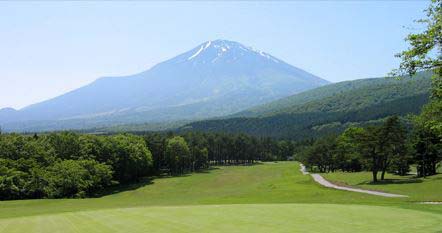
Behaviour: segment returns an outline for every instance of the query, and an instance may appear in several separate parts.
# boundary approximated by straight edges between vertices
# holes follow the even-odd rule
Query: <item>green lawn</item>
[[[358,187],[365,189],[388,192],[392,193],[408,195],[409,196],[408,201],[412,202],[431,201],[442,201],[442,174],[432,176],[425,178],[416,178],[415,175],[401,176],[390,174],[386,174],[386,180],[375,183],[371,183],[372,175],[370,172],[362,172],[352,173],[336,172],[334,173],[322,174],[324,178],[334,183]]]
[[[261,165],[245,166],[218,167],[204,173],[198,173],[180,177],[162,178],[153,180],[150,184],[143,184],[127,187],[128,191],[119,192],[99,198],[87,199],[30,200],[26,201],[12,201],[0,202],[0,208],[5,211],[0,211],[0,218],[4,217],[30,215],[36,214],[83,210],[90,210],[106,208],[118,208],[147,206],[211,204],[236,204],[259,203],[353,203],[357,204],[388,203],[400,201],[381,197],[328,189],[317,184],[308,176],[302,175],[299,171],[299,164],[291,162],[282,162],[278,163],[266,163]]]
[[[186,232],[346,232],[436,232],[442,220],[442,206],[431,206],[412,203],[406,198],[387,198],[325,188],[315,183],[310,176],[304,176],[299,171],[299,164],[294,162],[282,162],[248,166],[219,167],[206,172],[179,177],[160,178],[133,186],[99,198],[80,199],[6,201],[0,203],[0,232]]]
[[[410,210],[387,207],[381,207],[357,205],[303,204],[242,204],[238,205],[203,205],[172,207],[150,207],[113,209],[93,211],[85,211],[69,213],[5,219],[0,219],[0,232],[14,233],[29,232],[61,232],[65,233],[84,232],[129,232],[133,233],[142,232],[259,232],[265,233],[270,232],[436,232],[441,229],[442,215]]]

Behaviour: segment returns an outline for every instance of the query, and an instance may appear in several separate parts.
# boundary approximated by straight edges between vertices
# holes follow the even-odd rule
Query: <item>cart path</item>
[[[305,166],[302,164],[300,164],[300,171],[305,175],[310,174],[316,182],[326,187],[341,190],[356,192],[363,193],[380,196],[387,197],[409,197],[405,195],[387,193],[383,192],[367,190],[357,188],[353,188],[341,186],[332,183],[323,178],[321,175],[317,174],[311,174],[307,172]]]

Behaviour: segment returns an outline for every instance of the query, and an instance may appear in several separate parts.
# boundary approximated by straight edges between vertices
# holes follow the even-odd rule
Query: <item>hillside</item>
[[[159,64],[146,71],[134,75],[123,77],[111,77],[101,78],[88,85],[49,100],[26,107],[17,111],[10,109],[0,110],[0,124],[5,130],[34,131],[38,130],[80,128],[121,124],[171,121],[191,119],[206,119],[211,117],[228,115],[261,104],[320,86],[327,84],[328,82],[307,72],[286,63],[266,53],[248,47],[236,42],[224,40],[207,41],[191,50]]]
[[[374,105],[379,104],[406,97],[427,93],[430,85],[430,79],[431,73],[418,73],[415,77],[398,79],[394,78],[371,78],[340,82],[327,85],[287,97],[249,109],[233,115],[237,117],[253,117],[268,116],[286,113],[315,112],[350,111],[360,109]]]
[[[210,120],[191,123],[181,128],[182,131],[190,130],[209,131],[240,132],[261,136],[268,136],[298,139],[303,139],[331,133],[336,133],[341,131],[351,124],[373,124],[390,115],[397,115],[404,116],[410,113],[414,114],[419,112],[421,107],[428,101],[429,90],[431,82],[429,73],[420,73],[416,77],[399,79],[389,78],[383,78],[365,79],[331,84],[298,94],[238,113],[227,119]]]

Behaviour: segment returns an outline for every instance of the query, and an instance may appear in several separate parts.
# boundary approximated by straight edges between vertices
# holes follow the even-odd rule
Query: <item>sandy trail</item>
[[[353,188],[341,186],[332,183],[323,178],[321,175],[317,174],[311,174],[311,175],[316,182],[326,187],[331,188],[348,191],[363,193],[380,196],[387,197],[409,197],[405,195],[387,193],[383,192],[367,190],[357,188]],[[302,164],[300,164],[300,171],[305,175],[309,174],[311,173],[307,172],[305,166]]]

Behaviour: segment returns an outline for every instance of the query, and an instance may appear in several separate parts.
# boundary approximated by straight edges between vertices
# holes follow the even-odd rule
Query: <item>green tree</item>
[[[4,159],[0,159],[0,200],[5,200],[18,199],[22,197],[24,191],[24,187],[26,182],[26,173],[18,170],[7,165],[9,162]]]
[[[163,135],[155,133],[156,134],[145,135],[144,139],[145,139],[146,143],[152,154],[154,172],[156,173],[160,173],[160,171],[165,164],[165,155],[166,137]]]
[[[104,165],[92,160],[65,160],[56,163],[51,167],[49,168],[49,172],[46,174],[48,183],[46,190],[48,196],[57,198],[64,197],[84,197],[88,196],[97,190],[99,190],[111,184],[111,171],[110,166]]]
[[[373,182],[378,182],[378,173],[382,170],[383,158],[384,158],[381,152],[381,141],[379,136],[380,132],[380,128],[375,126],[370,126],[360,130],[355,134],[355,143],[357,143],[358,150],[362,157],[365,161],[366,167],[372,171],[372,176]]]
[[[79,158],[80,154],[80,148],[79,135],[75,133],[71,132],[63,132],[61,133],[52,133],[45,138],[52,147],[54,148],[55,152],[59,158],[64,159],[75,159]]]
[[[432,0],[432,2],[426,10],[426,18],[417,21],[418,23],[423,24],[425,28],[422,32],[409,34],[406,39],[411,46],[406,50],[397,55],[402,61],[398,69],[393,71],[393,74],[400,75],[414,75],[417,71],[430,70],[434,72],[432,79],[432,87],[431,102],[425,106],[418,120],[426,129],[432,131],[442,140],[442,0]]]
[[[432,0],[431,4],[426,10],[426,18],[416,21],[424,26],[424,30],[418,33],[409,34],[406,39],[411,46],[406,50],[397,55],[402,61],[398,69],[392,72],[397,75],[413,75],[419,71],[428,70],[433,71],[431,95],[431,101],[427,105],[423,107],[421,114],[414,120],[414,126],[416,130],[416,134],[414,146],[416,152],[415,157],[418,163],[418,173],[421,177],[435,173],[435,168],[434,164],[440,159],[440,151],[438,151],[442,142],[442,0]]]
[[[79,138],[79,145],[80,149],[78,153],[78,159],[91,159],[96,160],[103,159],[103,155],[102,153],[104,152],[103,147],[103,137],[101,137],[94,135],[80,135]]]
[[[24,196],[19,197],[21,198],[25,197],[30,198],[44,198],[48,196],[47,193],[48,181],[46,178],[48,177],[47,172],[48,174],[47,167],[41,166],[36,166],[29,169],[26,183],[24,189]]]
[[[137,181],[142,177],[148,175],[151,171],[153,163],[151,153],[146,145],[145,141],[141,137],[128,134],[120,134],[122,135],[117,135],[107,138],[107,146],[110,154],[108,162],[106,164],[112,165],[114,172],[114,177],[121,183],[125,183]]]
[[[423,177],[436,174],[437,165],[442,159],[442,143],[440,143],[440,138],[431,131],[424,127],[419,127],[419,124],[415,129],[413,143],[414,153],[414,158],[417,165],[417,172],[418,176]]]
[[[193,149],[193,170],[198,170],[207,168],[209,164],[208,163],[208,150],[207,148],[203,148],[197,147]]]
[[[321,172],[332,172],[336,170],[338,166],[338,162],[336,159],[336,136],[329,136],[316,140],[313,145],[306,149],[303,153],[303,158],[302,162],[308,167],[311,168],[315,167]]]
[[[284,140],[278,142],[279,152],[278,157],[279,155],[279,160],[287,160],[287,159],[292,157],[294,152],[294,147],[292,143],[292,142]]]
[[[356,172],[362,170],[362,164],[360,151],[358,149],[358,143],[356,142],[356,138],[359,134],[363,133],[363,129],[355,127],[348,127],[337,139],[337,148],[336,150],[338,163],[341,170],[345,171]]]
[[[187,143],[182,136],[176,136],[167,140],[166,149],[166,160],[172,174],[182,174],[186,171],[189,171],[191,166],[190,156],[191,156],[189,147]]]
[[[408,157],[406,144],[407,136],[405,128],[401,123],[397,116],[393,116],[387,118],[383,125],[379,129],[379,140],[380,153],[382,157],[381,164],[381,180],[385,180],[385,174],[391,164],[394,163],[398,170],[397,172],[404,176],[409,170],[408,163]]]

